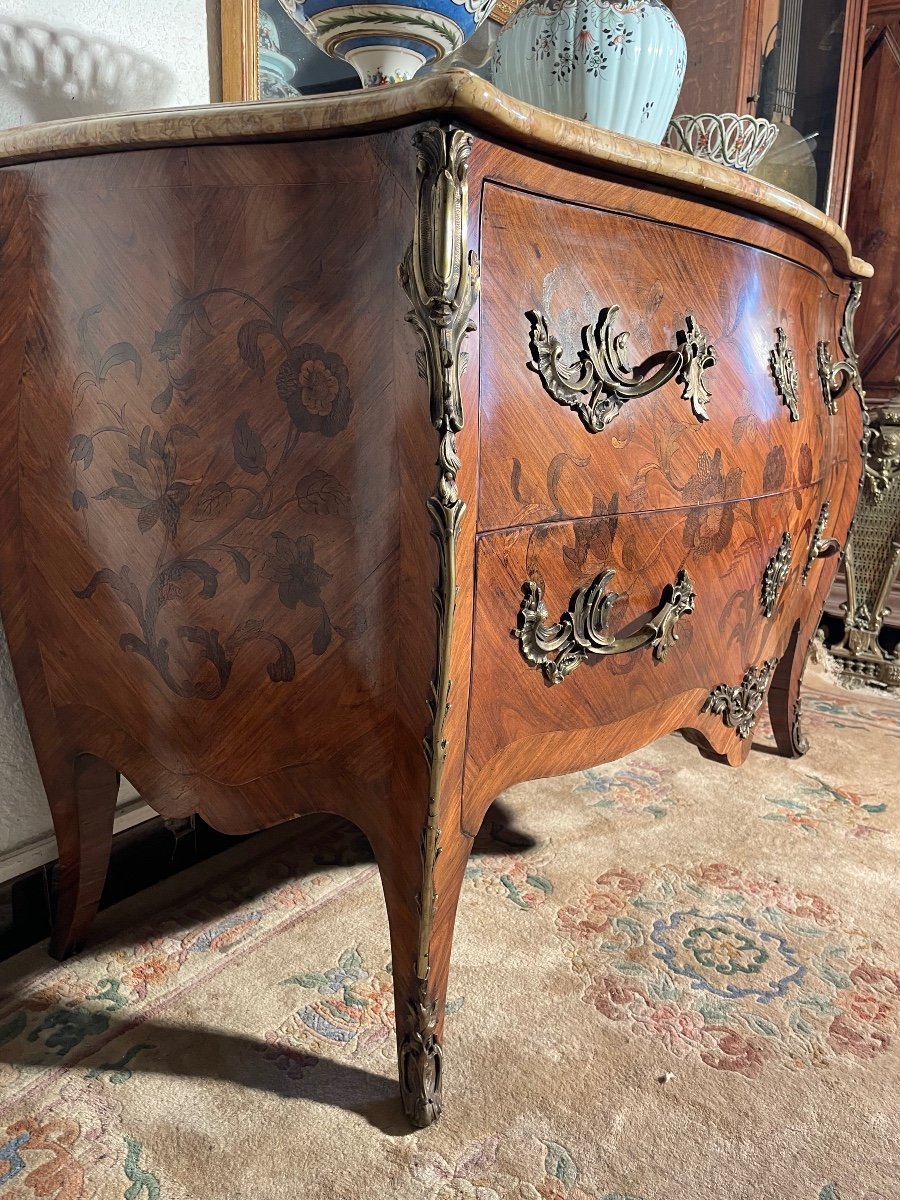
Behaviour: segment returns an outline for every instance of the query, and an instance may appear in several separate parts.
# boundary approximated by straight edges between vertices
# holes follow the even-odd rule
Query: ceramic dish
[[[671,119],[665,143],[673,148],[732,167],[745,173],[751,172],[760,162],[777,138],[778,128],[767,119],[731,113],[720,114],[705,113],[696,115],[682,114]]]

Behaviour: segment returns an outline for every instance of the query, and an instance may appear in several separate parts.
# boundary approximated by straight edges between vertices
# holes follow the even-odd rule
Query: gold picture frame
[[[221,59],[222,75],[222,101],[242,101],[259,99],[259,0],[220,0]]]

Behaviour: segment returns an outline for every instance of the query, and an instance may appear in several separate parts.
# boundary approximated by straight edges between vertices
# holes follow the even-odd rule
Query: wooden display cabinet
[[[875,277],[865,285],[857,323],[857,344],[871,427],[866,475],[846,564],[826,607],[831,614],[844,616],[844,632],[833,652],[844,672],[893,688],[900,688],[900,658],[895,649],[900,616],[900,351],[900,218],[896,199],[900,182],[900,126],[897,121],[897,98],[900,85],[900,4],[895,0],[869,0],[860,93],[860,116],[852,176],[852,200],[846,224],[858,250],[875,264]]]
[[[670,0],[669,6],[681,25],[688,45],[688,68],[676,113],[734,112],[785,119],[804,138],[816,140],[810,156],[815,168],[815,182],[802,196],[840,222],[846,219],[866,16],[867,0]],[[789,175],[779,172],[778,179],[767,173],[777,159],[778,144],[755,173],[801,194]],[[778,63],[784,41],[785,56],[786,81],[779,78]],[[793,93],[792,114],[785,113],[784,92]],[[792,39],[789,32],[793,13],[795,33]]]

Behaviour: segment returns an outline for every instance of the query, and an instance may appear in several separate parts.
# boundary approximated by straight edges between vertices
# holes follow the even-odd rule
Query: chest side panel
[[[35,245],[31,313],[20,402],[20,502],[33,622],[54,708],[114,723],[171,771],[195,770],[233,784],[290,764],[326,762],[339,753],[348,771],[373,759],[373,730],[391,719],[396,687],[399,491],[395,395],[418,396],[411,336],[408,354],[393,354],[405,309],[395,272],[413,227],[410,201],[376,155],[362,141],[328,146],[196,148],[148,177],[127,154],[41,167],[30,199]]]

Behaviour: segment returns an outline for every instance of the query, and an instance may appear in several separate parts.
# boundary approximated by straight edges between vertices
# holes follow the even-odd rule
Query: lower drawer
[[[783,652],[794,622],[814,602],[816,576],[805,568],[824,498],[823,489],[815,486],[761,499],[616,517],[600,517],[486,534],[479,537],[471,703],[474,716],[470,728],[467,771],[477,774],[505,749],[543,734],[597,728],[598,743],[603,740],[603,728],[654,708],[679,695],[699,688],[705,695],[720,683],[738,684],[747,669]],[[616,638],[615,653],[594,653],[604,637]],[[598,745],[597,763],[607,757]]]

